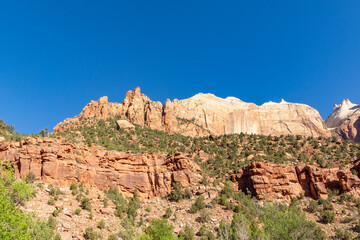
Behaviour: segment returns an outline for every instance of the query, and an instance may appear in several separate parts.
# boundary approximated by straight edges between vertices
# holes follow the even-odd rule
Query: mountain
[[[333,136],[338,136],[344,139],[351,140],[358,142],[360,142],[360,105],[351,103],[349,99],[344,99],[340,105],[334,104],[333,110],[332,114],[324,122],[331,131]]]
[[[71,127],[75,128],[86,119],[87,124],[91,124],[91,119],[105,119],[120,115],[134,123],[141,126],[170,133],[176,133],[188,136],[198,136],[219,135],[237,133],[243,133],[267,135],[283,135],[326,136],[330,136],[330,132],[317,111],[313,108],[304,104],[290,103],[283,100],[279,103],[269,102],[259,106],[253,103],[246,103],[234,97],[228,97],[224,99],[211,94],[206,94],[200,93],[190,98],[182,100],[175,99],[174,101],[166,100],[164,104],[152,101],[146,95],[142,94],[139,87],[131,91],[128,91],[125,98],[122,103],[109,103],[107,97],[103,97],[96,101],[92,101],[86,105],[80,114],[73,118],[66,119],[54,127],[54,133],[61,132]]]

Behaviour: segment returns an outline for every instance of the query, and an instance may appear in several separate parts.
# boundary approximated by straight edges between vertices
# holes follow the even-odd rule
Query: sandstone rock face
[[[325,121],[326,125],[332,131],[332,135],[340,137],[343,139],[355,141],[360,143],[360,105],[355,104],[351,103],[348,99],[344,99],[340,105],[334,105],[333,112]]]
[[[229,97],[223,99],[211,94],[198,94],[188,99],[171,101],[167,100],[163,105],[159,102],[153,102],[148,97],[141,93],[139,87],[128,92],[122,104],[116,103],[108,103],[106,96],[97,101],[93,101],[87,105],[80,114],[72,119],[66,119],[63,123],[59,123],[54,129],[54,133],[63,131],[71,126],[76,126],[81,118],[90,118],[105,119],[117,115],[122,115],[133,123],[153,129],[165,131],[169,133],[177,133],[190,136],[206,136],[211,134],[218,135],[236,133],[250,133],[268,135],[278,135],[285,134],[312,136],[331,136],[318,112],[314,109],[306,105],[302,104],[288,103],[282,100],[279,104],[271,102],[258,106],[252,103],[247,103],[233,97]]]
[[[322,198],[326,199],[328,195],[327,189],[336,189],[340,191],[340,193],[346,193],[350,192],[353,195],[360,196],[360,179],[351,173],[350,169],[342,170],[337,168],[327,169],[318,168],[313,166],[294,166],[283,164],[261,163],[255,162],[242,169],[242,171],[230,177],[234,184],[235,190],[248,191],[248,190],[259,199],[282,200],[288,201],[295,197],[299,197],[302,194],[317,199]]]
[[[289,201],[293,198],[299,196],[303,191],[303,190],[298,180],[296,172],[294,167],[288,165],[274,164],[254,162],[248,166],[243,169],[240,173],[232,177],[232,181],[236,183],[235,185],[237,190],[241,190],[245,192],[248,190],[255,196],[260,199],[279,200],[285,200]]]
[[[16,143],[8,143],[7,146],[0,149],[0,159],[6,161],[10,160],[16,169],[16,176],[26,176],[30,171],[34,173],[36,177],[40,179],[46,183],[50,183],[61,186],[68,186],[72,183],[80,182],[97,187],[103,190],[114,187],[121,191],[125,196],[129,196],[133,193],[134,189],[138,189],[139,197],[143,199],[168,195],[171,191],[173,182],[180,182],[182,186],[187,187],[195,184],[201,180],[200,172],[200,168],[189,159],[189,155],[177,153],[173,156],[168,157],[160,154],[134,154],[112,151],[107,151],[103,148],[95,145],[91,147],[81,144],[74,144],[65,142],[61,139],[45,138],[29,138],[21,141],[18,147]]]
[[[126,120],[119,120],[117,121],[116,121],[118,128],[122,128],[128,130],[135,130],[135,126],[128,121]]]

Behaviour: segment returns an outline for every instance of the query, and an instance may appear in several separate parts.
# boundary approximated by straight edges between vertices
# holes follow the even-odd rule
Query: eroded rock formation
[[[249,191],[259,199],[282,200],[288,201],[295,197],[298,197],[302,194],[317,199],[322,198],[326,199],[328,195],[327,189],[337,189],[341,193],[350,193],[355,196],[360,196],[360,179],[351,173],[350,169],[342,170],[338,168],[325,169],[312,166],[295,166],[283,164],[278,164],[254,162],[241,170],[238,174],[231,176],[235,189],[243,191]]]
[[[89,147],[83,144],[76,144],[65,142],[61,139],[47,138],[30,138],[30,137],[20,142],[2,142],[0,145],[0,158],[4,161],[11,161],[15,167],[15,172],[17,176],[26,176],[29,172],[33,172],[37,178],[44,182],[62,186],[68,186],[72,183],[83,183],[95,186],[103,190],[113,187],[118,188],[125,196],[129,196],[133,193],[134,189],[138,189],[140,198],[143,199],[154,197],[167,196],[171,191],[173,182],[179,182],[184,188],[195,184],[201,180],[200,172],[200,168],[189,159],[189,155],[178,153],[170,157],[160,154],[135,154],[112,151],[108,151],[101,147],[96,145]]]
[[[224,99],[217,97],[212,94],[198,94],[190,98],[182,100],[166,101],[163,106],[160,102],[153,102],[146,96],[140,92],[140,88],[135,88],[135,90],[127,92],[126,97],[122,103],[109,103],[106,97],[101,98],[97,101],[91,101],[78,116],[64,121],[55,126],[54,132],[60,132],[72,126],[76,128],[80,119],[87,119],[91,118],[104,119],[112,117],[116,115],[122,115],[133,123],[153,129],[165,131],[169,133],[177,133],[190,136],[220,135],[234,133],[252,133],[266,135],[279,135],[286,134],[310,136],[331,136],[318,112],[314,109],[306,105],[302,104],[289,103],[282,100],[280,103],[269,102],[259,106],[252,103],[247,103],[233,97],[228,97]]]
[[[332,135],[339,137],[346,140],[350,140],[360,142],[360,105],[355,104],[351,103],[348,99],[344,99],[340,105],[334,105],[333,111],[331,115],[325,120],[326,125],[331,131]]]

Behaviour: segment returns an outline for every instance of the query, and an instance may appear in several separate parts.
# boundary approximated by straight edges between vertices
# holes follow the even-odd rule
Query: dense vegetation
[[[52,239],[53,235],[53,226],[51,226],[47,223],[42,221],[32,214],[25,214],[19,210],[19,205],[22,205],[26,201],[33,197],[35,193],[35,188],[24,179],[15,179],[14,174],[14,170],[9,165],[2,167],[0,175],[0,239]]]

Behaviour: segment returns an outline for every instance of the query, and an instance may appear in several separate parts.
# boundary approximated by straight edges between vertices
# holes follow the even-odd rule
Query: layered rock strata
[[[357,176],[353,175],[350,169],[342,170],[337,168],[327,169],[318,168],[313,166],[294,166],[283,164],[275,164],[269,163],[255,162],[241,170],[238,174],[231,176],[231,180],[233,181],[235,190],[247,192],[249,191],[259,199],[280,200],[284,200],[289,201],[293,198],[303,195],[317,199],[322,198],[326,199],[328,195],[327,189],[337,190],[341,193],[350,193],[355,196],[360,197],[360,180]]]
[[[236,133],[250,133],[266,135],[285,135],[290,134],[294,135],[315,136],[331,136],[318,112],[314,109],[304,104],[288,103],[283,100],[279,103],[269,102],[259,106],[252,103],[247,103],[233,97],[219,98],[212,94],[198,94],[188,99],[171,101],[167,99],[163,106],[160,102],[153,102],[148,97],[141,93],[140,88],[135,88],[134,90],[127,93],[126,97],[122,103],[108,103],[107,97],[103,97],[96,101],[91,101],[78,116],[65,120],[54,127],[54,132],[60,132],[72,127],[76,128],[81,123],[81,119],[104,119],[113,117],[117,115],[121,115],[126,119],[141,126],[170,133],[177,133],[190,136],[206,136],[211,134],[218,135]]]
[[[25,177],[29,172],[33,172],[37,178],[44,182],[62,186],[68,186],[72,183],[82,183],[98,187],[100,189],[104,190],[112,187],[116,188],[126,196],[130,196],[136,188],[139,193],[139,197],[142,199],[165,196],[171,192],[173,182],[178,182],[184,187],[188,187],[195,184],[201,180],[200,172],[200,168],[189,159],[189,155],[178,153],[168,157],[164,155],[155,153],[149,154],[134,154],[122,152],[108,151],[101,147],[94,145],[91,147],[81,144],[75,144],[66,142],[61,139],[47,138],[30,138],[30,137],[20,142],[4,142],[0,143],[0,158],[4,161],[11,161],[15,169],[16,176]]]

